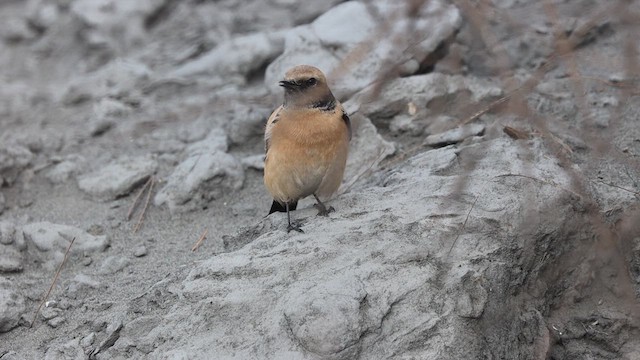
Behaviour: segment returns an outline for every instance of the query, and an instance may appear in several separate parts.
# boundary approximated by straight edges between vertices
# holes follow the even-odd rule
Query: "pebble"
[[[140,245],[134,249],[133,255],[136,257],[142,257],[146,255],[147,255],[147,250],[146,246],[142,245]]]
[[[134,157],[125,156],[100,168],[95,171],[80,177],[78,180],[78,185],[81,190],[96,197],[107,200],[113,199],[128,194],[137,186],[142,183],[152,175],[157,170],[157,161],[148,156]]]
[[[66,320],[64,317],[60,316],[58,316],[47,321],[47,323],[50,327],[55,328],[56,328],[60,325],[66,321]]]
[[[92,332],[90,333],[81,339],[80,344],[83,348],[86,348],[90,346],[94,343],[96,338],[96,333],[94,332]]]
[[[43,320],[50,320],[61,315],[62,315],[63,311],[60,309],[52,306],[48,307],[46,306],[41,309],[40,314]]]
[[[13,183],[24,168],[30,164],[33,158],[32,152],[26,147],[19,145],[12,144],[7,146],[0,146],[0,186],[4,183],[9,185]],[[4,199],[0,192],[0,204],[4,204]]]
[[[0,244],[8,245],[13,243],[14,241],[16,230],[15,226],[13,223],[6,221],[0,221]]]
[[[99,271],[100,274],[113,274],[120,271],[126,267],[130,263],[127,257],[117,255],[113,255],[106,258],[101,265]]]
[[[10,273],[21,272],[23,269],[22,260],[22,256],[19,251],[12,246],[6,245],[0,245],[0,273]]]
[[[74,160],[73,158],[64,160],[59,163],[55,165],[49,170],[45,174],[46,179],[53,184],[61,184],[69,180],[72,176],[76,174],[78,170],[78,163],[85,160],[83,159],[85,158],[79,157]]]
[[[67,225],[57,224],[46,222],[36,222],[23,226],[23,232],[26,240],[33,244],[38,250],[45,252],[54,250],[65,251],[69,245],[70,241],[74,238],[76,238],[71,250],[74,253],[81,253],[103,251],[108,246],[109,241],[106,235],[94,236],[79,228]]]
[[[14,290],[13,283],[8,280],[0,278],[0,333],[9,331],[18,325],[22,316],[25,311],[25,302],[24,297]]]
[[[430,135],[425,139],[424,144],[428,146],[443,146],[452,144],[460,142],[469,137],[476,136],[483,134],[485,130],[485,126],[482,124],[470,124],[456,128],[437,134]]]
[[[256,155],[247,156],[241,160],[242,165],[246,168],[252,168],[258,170],[263,170],[264,168],[264,154],[258,154]]]
[[[158,206],[167,204],[171,212],[179,207],[197,207],[222,196],[227,192],[239,190],[243,185],[245,176],[242,164],[232,155],[226,153],[228,146],[226,133],[217,127],[210,132],[205,139],[192,144],[187,148],[188,157],[179,164],[167,180],[167,184],[158,192],[154,199],[154,204]]]

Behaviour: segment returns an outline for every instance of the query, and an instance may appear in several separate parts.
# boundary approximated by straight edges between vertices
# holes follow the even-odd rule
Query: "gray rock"
[[[66,322],[66,320],[65,318],[61,316],[57,316],[47,321],[47,323],[50,327],[55,328],[56,328],[65,322]]]
[[[183,208],[193,209],[221,196],[227,192],[240,189],[244,181],[244,171],[241,163],[233,156],[225,152],[227,147],[226,136],[220,129],[214,129],[204,140],[194,143],[187,148],[188,157],[182,162],[177,167],[167,180],[167,184],[158,193],[153,200],[156,206],[167,204],[172,211],[183,205],[189,205]]]
[[[306,350],[323,357],[339,354],[341,358],[352,358],[358,353],[356,345],[365,330],[364,316],[362,306],[366,301],[367,293],[364,288],[364,284],[356,278],[344,278],[338,277],[328,282],[318,284],[298,292],[292,291],[292,298],[285,307],[284,316],[287,324],[296,340]]]
[[[0,191],[0,213],[1,215],[4,211],[6,206],[6,201],[4,196]],[[1,234],[0,232],[0,236],[1,238]],[[0,231],[1,233],[1,229]]]
[[[18,325],[21,317],[25,310],[25,302],[23,296],[14,290],[15,286],[12,282],[4,278],[0,278],[0,333],[6,332],[12,329]]]
[[[5,144],[0,145],[0,184],[2,183],[10,185],[14,182],[22,170],[26,168],[31,162],[33,158],[33,154],[26,148],[20,145],[14,144]]]
[[[168,0],[146,0],[131,2],[121,0],[109,1],[76,0],[72,2],[70,8],[72,14],[84,25],[83,39],[91,46],[100,46],[114,48],[125,46],[138,46],[145,40],[145,22],[167,6]]]
[[[23,271],[22,256],[20,253],[15,247],[8,245],[0,245],[0,273],[8,273],[19,272]]]
[[[470,77],[465,77],[458,75],[448,75],[436,73],[429,74],[413,76],[392,80],[383,87],[379,95],[374,96],[375,87],[369,87],[357,94],[349,101],[360,105],[359,109],[361,113],[370,118],[376,123],[383,123],[401,114],[405,115],[409,113],[410,103],[421,116],[438,115],[444,110],[439,104],[444,100],[460,94],[470,94],[472,102],[477,103],[494,100],[502,96],[503,92],[500,88],[488,81]]]
[[[406,3],[373,2],[370,6],[383,17],[382,21],[391,21],[391,27],[383,33],[376,33],[382,27],[364,2],[346,2],[336,6],[316,19],[309,25],[302,25],[291,30],[285,35],[285,52],[268,66],[265,76],[265,82],[273,93],[280,93],[277,83],[290,67],[300,64],[315,65],[329,75],[332,88],[339,98],[355,93],[374,82],[378,76],[388,70],[390,59],[395,64],[400,64],[399,69],[402,75],[412,74],[419,69],[419,64],[444,40],[451,36],[461,24],[460,14],[455,7],[440,1],[431,1],[416,14],[415,21],[403,17],[392,18],[405,10]],[[345,66],[341,61],[359,52],[367,55],[356,58]],[[333,69],[340,73],[333,76]],[[420,41],[414,41],[419,36]],[[413,51],[406,51],[409,47]]]
[[[96,280],[90,276],[83,274],[77,274],[72,280],[69,286],[68,290],[70,294],[76,294],[84,291],[90,289],[95,289],[100,286],[100,282]]]
[[[395,144],[383,139],[369,119],[358,114],[351,115],[353,135],[350,145],[350,150],[344,177],[344,188],[338,192],[349,188],[356,182],[362,178],[367,178],[369,174],[376,170],[380,162],[389,156],[395,153],[396,148]]]
[[[83,348],[87,348],[91,346],[95,341],[96,337],[96,333],[95,332],[91,332],[80,340],[80,344]]]
[[[29,27],[25,19],[20,17],[2,16],[0,19],[0,38],[6,41],[11,42],[19,42],[32,39],[36,37],[35,31]]]
[[[270,61],[283,52],[284,48],[284,32],[274,32],[272,33],[256,33],[237,37],[219,45],[204,55],[177,68],[171,75],[175,77],[188,77],[204,73],[223,74],[227,76],[234,74],[238,74],[244,76],[248,75]]]
[[[45,353],[44,360],[77,359],[87,359],[84,351],[80,345],[80,340],[76,338],[68,341],[62,344],[58,343],[50,346]]]
[[[115,349],[128,351],[133,348],[146,354],[151,353],[155,347],[155,330],[162,320],[162,318],[155,316],[140,316],[127,323],[123,328],[121,335],[118,341],[114,346]]]
[[[264,162],[265,154],[256,154],[258,155],[254,155],[248,156],[246,157],[241,160],[242,165],[246,168],[252,168],[258,170],[263,170],[264,168]]]
[[[234,120],[225,122],[223,126],[228,135],[231,144],[236,145],[244,145],[248,142],[253,142],[257,138],[261,138],[264,133],[264,124],[272,109],[257,108],[253,106],[248,106],[244,103],[239,103],[234,106],[233,111],[229,116]]]
[[[99,70],[86,76],[73,79],[67,87],[62,99],[65,104],[71,105],[94,99],[101,99],[105,97],[110,97],[133,103],[137,103],[141,102],[141,88],[148,82],[152,74],[148,67],[143,64],[129,60],[116,60],[105,66]]]
[[[474,278],[468,274],[462,277],[462,291],[456,302],[456,311],[459,316],[466,318],[479,318],[485,309],[488,298],[488,293],[484,287],[483,287],[481,278]]]
[[[58,163],[53,166],[49,170],[45,172],[45,178],[53,184],[61,184],[67,182],[70,178],[78,173],[80,165],[85,162],[85,158],[79,155],[70,156]]]
[[[428,146],[443,146],[453,144],[460,142],[469,137],[482,135],[484,133],[485,127],[483,124],[469,124],[446,131],[442,133],[427,136],[425,140],[424,139],[424,144]]]
[[[26,241],[32,244],[40,251],[44,252],[53,251],[64,252],[73,238],[76,238],[71,250],[74,253],[86,253],[103,251],[109,245],[109,241],[106,235],[94,236],[81,229],[71,226],[58,224],[54,224],[49,222],[37,222],[24,225],[22,229]]]
[[[182,126],[178,129],[177,135],[177,139],[185,143],[191,143],[202,140],[207,137],[211,130],[213,122],[211,118],[200,116],[195,120],[189,123]]]
[[[45,31],[53,25],[59,18],[59,13],[58,6],[55,4],[40,0],[28,2],[27,11],[27,18],[30,25],[36,28],[40,31]]]
[[[58,308],[46,306],[45,306],[41,309],[40,313],[40,317],[41,316],[43,320],[50,320],[63,314],[63,310]]]
[[[92,136],[98,136],[103,134],[116,125],[118,120],[126,116],[131,111],[130,107],[117,100],[109,98],[103,98],[93,105],[93,113],[88,123],[89,133]]]
[[[136,257],[142,257],[147,255],[147,250],[146,246],[142,245],[139,245],[134,249],[133,254]]]
[[[148,156],[133,157],[125,156],[91,173],[81,176],[78,180],[78,185],[84,192],[102,199],[113,199],[127,194],[150,177],[157,170],[157,162],[152,158]]]
[[[271,358],[330,359],[411,357],[420,358],[472,358],[483,350],[486,343],[473,341],[463,348],[455,346],[465,339],[476,339],[484,329],[478,329],[477,321],[502,321],[503,330],[495,328],[501,338],[518,341],[509,323],[522,312],[521,304],[497,299],[515,299],[509,292],[523,286],[503,263],[514,256],[512,251],[498,252],[506,238],[510,248],[523,249],[545,236],[551,228],[559,230],[552,241],[560,241],[580,226],[572,217],[580,216],[572,195],[564,190],[571,178],[561,169],[540,139],[532,139],[529,149],[522,149],[509,138],[501,138],[461,147],[451,146],[418,153],[386,173],[384,181],[334,198],[336,215],[316,218],[314,209],[300,206],[294,215],[303,222],[305,233],[284,235],[285,216],[273,215],[264,220],[264,230],[246,234],[250,239],[232,250],[197,264],[182,283],[179,297],[200,299],[199,320],[193,321],[193,304],[177,301],[163,322],[151,324],[146,342],[158,344],[148,356],[174,357],[185,352],[215,351],[218,357],[251,358],[259,355]],[[191,332],[184,344],[160,342],[166,332],[188,331],[194,325],[208,328],[206,336]],[[465,190],[456,198],[451,196],[452,185],[461,172],[471,177]],[[552,178],[556,186],[503,174],[518,174],[524,166],[531,172],[526,175],[542,179]],[[473,172],[467,174],[461,165],[472,153],[477,160]],[[538,216],[532,225],[531,203],[544,204],[535,213],[549,216]],[[536,255],[518,251],[526,262],[537,263]],[[538,324],[521,323],[527,330],[537,334]],[[524,159],[519,153],[531,150],[540,155]],[[117,354],[125,354],[127,347],[112,349]],[[257,336],[266,340],[256,347],[254,340]],[[532,341],[517,345],[530,350]],[[175,289],[174,285],[165,285],[164,290]],[[279,220],[275,230],[269,223]]]
[[[118,319],[110,323],[109,323],[106,329],[107,337],[101,342],[99,346],[95,348],[93,352],[91,353],[90,357],[94,357],[100,353],[110,348],[117,342],[120,337],[120,334],[123,328],[123,321]]]
[[[5,353],[0,358],[2,360],[19,360],[23,359],[17,352],[13,351],[9,351]]]
[[[0,244],[7,245],[11,244],[14,242],[16,234],[16,229],[15,225],[11,222],[7,221],[0,221]],[[0,192],[0,204],[2,204],[2,196]],[[0,205],[1,209],[2,205]]]
[[[108,257],[104,260],[100,266],[99,273],[104,275],[105,274],[113,274],[118,272],[124,269],[130,262],[128,258],[123,256],[113,255]]]

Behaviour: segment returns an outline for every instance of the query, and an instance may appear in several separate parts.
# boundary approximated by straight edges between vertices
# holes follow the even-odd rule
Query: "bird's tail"
[[[275,212],[286,212],[286,208],[284,204],[279,203],[278,201],[274,200],[270,209],[269,214],[271,214]],[[289,202],[289,210],[291,211],[296,210],[297,206],[297,201],[293,202]]]

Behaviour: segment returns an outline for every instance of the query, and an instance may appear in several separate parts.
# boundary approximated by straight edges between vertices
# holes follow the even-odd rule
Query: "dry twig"
[[[150,177],[150,180],[147,182],[151,185],[148,186],[149,188],[145,202],[144,206],[136,224],[133,230],[134,235],[137,231],[138,231],[143,222],[144,216],[148,207],[153,190],[153,188],[155,181],[153,177]]]
[[[127,214],[127,220],[130,220],[133,213],[138,203],[140,198],[144,191],[148,188],[152,181],[153,177],[150,177],[140,190],[136,196]]]
[[[208,229],[205,229],[204,231],[197,241],[193,246],[191,250],[193,252],[194,252],[199,248],[202,243],[206,238],[207,232],[208,234]]]
[[[30,325],[30,329],[33,326],[42,307],[44,305],[48,298],[58,279],[62,269],[66,262],[71,248],[76,238],[74,237],[69,244],[66,251],[63,259],[61,263],[58,268],[53,280],[46,294],[42,300],[39,305],[32,321]]]

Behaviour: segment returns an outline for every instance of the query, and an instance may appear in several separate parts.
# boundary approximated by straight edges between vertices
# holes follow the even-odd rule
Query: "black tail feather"
[[[271,214],[275,212],[286,212],[286,208],[284,204],[279,203],[278,201],[274,200],[270,209],[269,214]],[[291,211],[296,210],[297,205],[297,201],[293,202],[289,202],[289,210]]]

